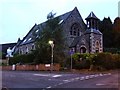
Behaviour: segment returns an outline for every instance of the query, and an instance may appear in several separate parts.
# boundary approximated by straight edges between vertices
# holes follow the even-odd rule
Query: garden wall
[[[41,71],[50,71],[51,69],[51,68],[50,64],[40,64],[38,65],[23,65],[9,66],[1,66],[3,71],[7,70],[11,70],[22,71],[38,71],[36,70]],[[53,67],[54,72],[55,71],[59,71],[60,69],[60,64],[54,64]]]

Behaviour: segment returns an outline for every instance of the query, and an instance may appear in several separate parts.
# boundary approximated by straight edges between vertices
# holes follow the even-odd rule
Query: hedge
[[[20,64],[24,64],[33,62],[34,58],[34,55],[32,54],[26,54],[24,55],[17,55],[13,57],[10,58],[9,63],[10,65],[20,63]]]
[[[92,54],[86,53],[84,54],[76,53],[72,56],[74,65],[73,65],[75,69],[81,69],[90,68],[91,64],[92,65],[95,67],[93,68],[102,69],[100,68],[109,70],[112,69],[119,69],[120,67],[120,54],[116,54],[106,53],[102,53]]]

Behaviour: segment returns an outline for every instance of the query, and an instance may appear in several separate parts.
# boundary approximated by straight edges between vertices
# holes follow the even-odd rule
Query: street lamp
[[[73,50],[75,49],[71,49],[70,51],[70,55],[71,65],[71,70],[72,72],[73,64],[72,55],[73,55],[75,51]]]
[[[49,43],[51,46],[52,51],[51,49],[52,52],[51,53],[51,73],[53,70],[53,52],[54,44],[52,40],[50,40]]]

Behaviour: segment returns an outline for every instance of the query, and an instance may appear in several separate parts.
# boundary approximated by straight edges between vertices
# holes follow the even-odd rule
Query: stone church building
[[[76,6],[73,10],[62,15],[58,16],[60,20],[60,24],[62,25],[63,31],[64,36],[65,34],[65,39],[69,49],[69,51],[71,50],[75,52],[86,53],[90,53],[103,52],[103,36],[101,32],[99,31],[98,27],[98,23],[99,19],[97,18],[93,12],[91,12],[85,20],[86,20],[86,25],[84,22]],[[37,38],[40,37],[39,34],[42,30],[42,27],[40,26],[45,26],[45,22],[42,23],[37,25],[37,24],[34,25],[25,37],[21,40],[19,39],[15,47],[15,51],[13,52],[17,53],[18,52],[20,54],[26,54],[31,52],[31,50],[35,49],[35,44],[34,44]],[[34,35],[32,34],[37,33]]]

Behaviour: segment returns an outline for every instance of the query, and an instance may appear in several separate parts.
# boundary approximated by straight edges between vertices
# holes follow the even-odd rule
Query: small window
[[[27,39],[26,39],[22,42],[26,42]]]
[[[74,35],[76,36],[76,31],[74,31]]]
[[[29,38],[28,41],[29,41],[33,38]]]
[[[39,30],[38,28],[36,31],[36,34]]]

